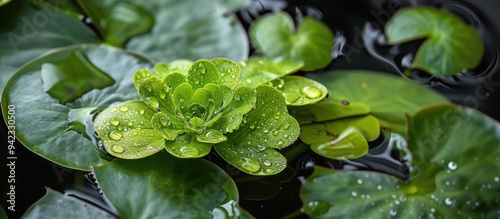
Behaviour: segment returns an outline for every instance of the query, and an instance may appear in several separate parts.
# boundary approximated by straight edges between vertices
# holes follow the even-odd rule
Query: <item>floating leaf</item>
[[[76,198],[67,196],[60,193],[51,189],[47,188],[46,194],[39,200],[28,209],[24,214],[22,218],[31,219],[51,218],[54,219],[80,218],[85,219],[92,219],[115,218],[115,217],[106,212],[99,208],[92,205],[93,204],[86,203]]]
[[[473,69],[479,64],[482,58],[484,50],[481,37],[475,29],[467,24],[459,17],[449,12],[434,8],[421,6],[405,8],[399,11],[390,19],[386,26],[386,32],[389,44],[398,44],[407,42],[418,39],[427,38],[418,50],[412,63],[409,67],[411,69],[420,69],[437,76],[451,76],[462,72],[467,69]]]
[[[134,55],[118,49],[104,46],[92,46],[87,45],[67,48],[56,51],[34,60],[17,71],[8,82],[5,88],[8,92],[2,94],[2,108],[4,117],[8,115],[7,111],[9,105],[16,106],[16,136],[20,142],[33,152],[53,162],[66,167],[89,171],[94,164],[99,164],[106,161],[99,157],[97,146],[98,139],[94,137],[94,127],[92,123],[93,114],[104,107],[127,100],[139,98],[132,82],[132,76],[135,70],[149,66],[149,61],[140,56]],[[76,52],[80,52],[86,56],[91,63],[111,77],[116,83],[111,86],[101,89],[94,89],[86,93],[72,102],[63,105],[44,91],[41,72],[43,63],[53,63],[64,59]]]
[[[333,38],[333,34],[326,25],[310,17],[305,17],[299,24],[295,32],[293,19],[287,14],[282,12],[272,14],[263,16],[255,21],[250,28],[249,33],[250,39],[260,53],[267,57],[277,58],[279,57],[304,61],[304,66],[302,70],[310,71],[324,67],[328,65],[332,58]]]
[[[279,91],[269,86],[257,86],[257,102],[255,106],[244,118],[245,122],[239,127],[238,132],[234,132],[227,135],[229,141],[218,144],[214,147],[219,155],[225,160],[244,172],[254,175],[272,175],[281,172],[286,166],[286,160],[276,149],[280,149],[289,145],[295,141],[299,134],[299,127],[297,121],[288,114],[284,98]]]
[[[298,107],[291,107],[290,112],[302,124],[340,119],[355,116],[371,114],[377,118],[381,126],[398,133],[406,133],[406,128],[405,113],[410,115],[423,107],[437,103],[444,103],[448,102],[445,97],[430,89],[419,84],[395,76],[367,71],[333,71],[322,74],[309,74],[308,77],[325,85],[328,89],[329,97],[313,105],[309,105]]]
[[[85,55],[82,52],[78,51],[71,54],[68,58],[52,63],[43,63],[41,71],[41,79],[42,77],[44,91],[64,104],[75,100],[93,89],[100,89],[109,86],[116,82],[111,77],[91,63]]]
[[[146,10],[138,5],[126,2],[116,2],[109,5],[104,2],[106,1],[93,1],[89,0],[83,1],[79,0],[78,3],[94,23],[97,29],[104,38],[104,43],[114,46],[122,47],[126,46],[126,42],[136,35],[147,33],[149,32],[154,23],[154,17]]]
[[[203,159],[180,159],[163,152],[138,160],[123,160],[117,159],[107,165],[94,167],[96,178],[105,195],[117,210],[121,218],[156,218],[160,216],[166,218],[210,218],[216,213],[225,212],[229,218],[236,218],[243,214],[238,208],[238,194],[235,184],[225,172],[213,164]]]
[[[7,80],[17,69],[31,60],[53,49],[66,46],[87,43],[96,43],[100,41],[97,35],[81,21],[57,11],[44,5],[37,8],[28,0],[16,0],[0,7],[0,20],[4,23],[0,27],[0,59],[0,87],[4,87]]]
[[[303,62],[301,61],[287,59],[285,60],[277,60],[266,58],[252,56],[248,60],[241,62],[241,74],[238,83],[241,85],[250,86],[250,87],[259,85],[279,78],[285,75],[291,74],[299,70],[303,67]]]
[[[322,84],[304,77],[300,76],[285,76],[271,82],[272,85],[280,91],[285,98],[287,105],[292,106],[296,106],[312,104],[316,103],[323,99],[327,96],[328,92],[327,88]]]
[[[116,157],[127,159],[135,159],[145,157],[156,153],[164,148],[164,138],[156,132],[151,123],[151,117],[157,112],[146,106],[142,101],[128,101],[123,103],[112,106],[104,110],[96,116],[94,123],[97,132],[103,142],[106,151]]]
[[[231,10],[236,10],[244,8],[251,6],[251,0],[212,0],[226,7]]]
[[[373,172],[357,171],[339,171],[317,168],[311,177],[306,180],[301,191],[301,196],[304,203],[304,212],[314,218],[338,218],[353,217],[360,218],[371,217],[384,218],[388,217],[407,218],[421,217],[426,218],[493,218],[498,217],[498,195],[500,191],[500,135],[500,124],[493,120],[471,109],[466,109],[448,105],[439,105],[427,108],[408,118],[409,122],[408,145],[411,152],[411,175],[408,183],[403,182],[391,176]]]
[[[368,144],[365,138],[359,129],[352,127],[350,127],[345,130],[335,139],[331,141],[325,143],[315,144],[311,145],[311,149],[316,153],[324,157],[332,159],[353,159],[358,158],[364,155],[368,152]]]

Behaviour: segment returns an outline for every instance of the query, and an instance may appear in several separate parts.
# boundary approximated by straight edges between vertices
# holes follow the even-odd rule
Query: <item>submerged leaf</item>
[[[332,58],[333,38],[333,34],[326,25],[310,17],[305,17],[299,24],[295,32],[293,20],[289,15],[283,12],[273,14],[265,15],[255,21],[250,28],[249,33],[250,39],[258,51],[267,57],[276,58],[280,57],[283,58],[299,60],[304,62],[304,66],[302,70],[310,71],[324,67],[328,65]]]
[[[389,44],[397,44],[425,38],[427,39],[418,50],[412,63],[409,67],[411,69],[420,69],[437,76],[450,76],[458,74],[467,69],[472,69],[479,65],[483,55],[484,49],[483,43],[481,37],[475,29],[467,24],[459,17],[449,12],[434,8],[428,7],[421,6],[405,8],[397,12],[386,25],[386,32]]]
[[[466,109],[449,105],[439,105],[427,108],[408,118],[409,123],[408,144],[411,155],[411,175],[408,183],[398,180],[394,177],[376,172],[356,171],[339,171],[317,168],[311,177],[306,180],[301,191],[301,196],[304,203],[304,211],[313,218],[378,217],[416,218],[414,217],[433,218],[494,218],[498,216],[498,195],[500,191],[500,135],[500,124],[492,119],[471,109]]]

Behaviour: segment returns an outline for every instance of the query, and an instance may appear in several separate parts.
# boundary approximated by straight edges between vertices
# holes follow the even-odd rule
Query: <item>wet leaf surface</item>
[[[249,30],[249,36],[251,41],[258,51],[266,57],[279,58],[283,58],[299,60],[304,62],[304,66],[302,70],[306,71],[310,71],[324,67],[328,65],[332,58],[333,34],[326,25],[310,17],[305,17],[298,25],[297,29],[295,29],[293,19],[287,14],[283,12],[278,12],[271,14],[262,16],[253,23]]]
[[[278,89],[283,95],[288,106],[298,106],[312,104],[316,103],[323,99],[327,96],[328,92],[326,87],[320,83],[310,79],[300,76],[290,76],[288,75],[271,82],[272,86]]]
[[[427,108],[408,118],[409,122],[408,145],[412,155],[412,159],[410,163],[412,167],[409,183],[405,183],[391,176],[373,172],[357,171],[339,171],[317,168],[311,177],[307,179],[301,191],[305,212],[314,218],[357,217],[382,217],[413,218],[417,217],[442,218],[491,218],[498,217],[499,213],[497,206],[499,202],[498,195],[500,191],[500,164],[500,124],[488,117],[474,110],[461,108],[450,105],[440,105]]]
[[[238,207],[238,194],[235,184],[225,172],[210,162],[202,159],[178,159],[165,152],[161,152],[147,158],[136,160],[125,160],[117,159],[103,166],[95,167],[95,175],[104,193],[114,206],[122,218],[156,218],[160,216],[167,218],[211,218],[213,214],[218,219],[223,215],[228,215],[228,218],[236,218],[242,214]]]
[[[49,188],[47,188],[46,194],[28,209],[23,216],[23,218],[32,219],[48,219],[50,218],[55,219],[76,218],[89,219],[93,219],[116,218],[108,213],[88,203],[86,203],[76,198],[67,196],[60,193]]]
[[[134,88],[132,76],[136,69],[151,65],[147,59],[118,49],[105,46],[92,46],[87,45],[71,47],[59,50],[34,60],[17,71],[4,88],[9,91],[2,94],[2,105],[3,115],[7,116],[8,105],[16,106],[16,136],[20,142],[33,152],[57,164],[70,168],[90,171],[93,164],[99,164],[107,161],[99,157],[97,146],[99,141],[94,135],[93,116],[98,110],[123,101],[139,98]],[[53,98],[44,91],[42,80],[42,67],[43,63],[57,62],[63,60],[74,52],[80,52],[86,56],[91,63],[111,77],[117,83],[101,89],[94,88],[72,102],[61,104],[59,100]]]
[[[421,6],[405,8],[397,12],[386,25],[386,32],[389,44],[398,44],[425,38],[426,40],[418,50],[412,63],[409,67],[411,69],[420,69],[437,76],[451,76],[476,67],[480,62],[483,56],[484,47],[481,37],[475,29],[467,24],[459,17],[449,12],[434,8]]]
[[[275,59],[253,56],[246,60],[241,62],[241,73],[240,78],[238,84],[251,87],[266,83],[279,78],[286,75],[291,74],[300,70],[303,66],[303,62],[295,60],[288,59],[284,60],[273,60]]]

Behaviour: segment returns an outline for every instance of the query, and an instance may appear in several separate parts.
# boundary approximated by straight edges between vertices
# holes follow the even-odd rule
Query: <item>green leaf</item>
[[[481,37],[475,29],[467,24],[459,17],[449,12],[434,8],[428,7],[421,6],[405,8],[397,12],[386,25],[386,32],[389,44],[398,44],[425,38],[426,40],[418,50],[412,63],[409,67],[411,69],[420,69],[434,75],[443,77],[455,75],[462,72],[466,69],[473,69],[479,64],[482,58],[484,50]]]
[[[91,204],[82,201],[76,198],[67,196],[47,187],[46,194],[29,208],[24,214],[21,218],[32,219],[62,219],[73,218],[92,219],[115,218],[115,217]]]
[[[281,149],[293,143],[297,138],[299,134],[299,126],[296,120],[288,114],[284,98],[279,91],[269,86],[259,86],[256,88],[257,94],[257,101],[255,106],[244,118],[245,123],[240,126],[237,132],[227,133],[228,141],[215,145],[216,152],[225,160],[244,172],[254,175],[271,175],[281,172],[286,166],[286,159],[278,152],[274,149]]]
[[[164,138],[156,132],[150,120],[156,112],[141,101],[132,100],[112,106],[104,110],[95,117],[94,124],[98,134],[102,141],[107,152],[116,157],[127,159],[134,159],[146,157],[158,152],[164,148]]]
[[[285,98],[287,105],[292,106],[298,106],[312,104],[316,103],[323,99],[327,96],[328,92],[327,88],[322,84],[304,77],[300,76],[285,76],[271,82],[272,86],[278,89],[282,94]]]
[[[299,70],[303,67],[303,62],[295,60],[288,59],[284,60],[280,59],[274,59],[259,57],[252,56],[248,60],[241,62],[241,72],[238,84],[251,87],[259,85],[279,78],[285,75],[291,74]]]
[[[78,0],[78,3],[83,10],[93,21],[95,23],[98,30],[104,38],[104,43],[114,46],[123,47],[126,45],[127,41],[136,35],[148,33],[154,24],[154,18],[149,12],[140,6],[132,3],[122,2],[115,2],[109,5],[101,1],[84,1]]]
[[[290,112],[302,124],[340,119],[349,117],[369,114],[375,116],[379,121],[381,127],[386,128],[398,133],[406,133],[406,127],[405,114],[411,114],[424,107],[432,104],[448,102],[445,97],[430,89],[419,84],[394,76],[376,72],[364,71],[334,71],[322,74],[311,74],[307,76],[316,81],[321,81],[328,89],[329,97],[313,105],[309,105],[298,107],[290,107]]]
[[[175,72],[187,76],[190,67],[192,66],[193,62],[189,60],[177,60],[167,63],[163,62],[157,63],[155,66],[155,71],[158,77],[161,78],[165,78],[166,76]]]
[[[169,89],[158,77],[154,76],[150,76],[149,78],[142,80],[139,86],[138,91],[143,101],[150,107],[155,110],[161,110],[165,112],[173,112],[173,104],[171,98],[167,96]],[[134,76],[134,81],[138,74],[142,74],[140,69]]]
[[[363,218],[368,217],[383,218],[393,216],[400,218],[413,218],[417,217],[430,218],[493,218],[498,216],[498,194],[500,190],[500,147],[500,124],[492,119],[474,110],[457,107],[450,105],[438,105],[427,108],[408,118],[409,122],[408,145],[411,152],[411,175],[408,183],[402,182],[394,177],[379,173],[360,171],[336,171],[317,168],[313,174],[303,185],[301,196],[304,203],[304,211],[313,218],[341,218],[350,217]]]
[[[9,106],[14,106],[16,110],[16,136],[20,142],[33,152],[53,162],[66,167],[89,171],[93,164],[99,164],[107,161],[99,157],[98,141],[94,136],[95,131],[92,122],[93,114],[98,110],[122,101],[139,98],[133,84],[132,79],[135,70],[149,66],[150,62],[145,58],[117,49],[109,47],[84,45],[62,49],[48,54],[33,61],[18,70],[8,82],[2,97],[2,109],[5,120],[7,118]],[[117,83],[102,89],[94,89],[86,93],[72,102],[63,105],[44,91],[41,72],[43,63],[53,63],[64,59],[76,52],[80,52],[86,56],[91,63],[111,77]]]
[[[304,61],[304,66],[302,70],[306,71],[310,71],[324,67],[328,65],[332,58],[333,38],[333,34],[326,25],[310,17],[306,17],[299,23],[296,32],[292,18],[284,12],[279,12],[272,14],[263,16],[256,20],[251,26],[249,32],[250,39],[260,53],[267,57],[275,58],[280,57]]]
[[[131,161],[118,159],[106,165],[94,167],[96,178],[105,195],[117,210],[121,218],[211,218],[212,214],[219,213],[223,208],[229,214],[230,218],[236,218],[242,214],[238,208],[238,194],[235,184],[227,174],[215,165],[203,159],[180,159],[173,157],[166,153],[159,153],[148,158]]]
[[[2,6],[10,2],[12,0],[0,0],[0,6]]]
[[[68,16],[49,7],[43,5],[38,8],[33,6],[29,0],[16,0],[0,7],[0,19],[3,25],[0,26],[0,73],[0,87],[4,87],[7,80],[17,69],[29,61],[53,49],[66,46],[87,43],[97,43],[99,40],[95,33],[82,22],[72,17]]]
[[[215,64],[208,60],[198,60],[192,65],[188,72],[187,79],[187,80],[193,87],[195,89],[202,87],[209,83],[218,83],[220,79],[220,74]]]
[[[199,142],[196,134],[192,133],[186,133],[177,137],[172,141],[165,141],[165,147],[168,152],[173,155],[180,158],[197,158],[202,157],[208,154],[212,147],[213,143]]]
[[[94,89],[99,89],[107,87],[116,82],[111,77],[91,63],[85,55],[82,52],[78,51],[71,54],[65,59],[51,63],[43,63],[41,71],[41,79],[42,77],[44,91],[64,104],[73,101],[88,92]]]
[[[240,76],[241,69],[239,64],[235,62],[225,58],[215,58],[217,59],[212,59],[211,62],[215,64],[219,72],[221,78],[220,79],[221,84],[225,85],[233,89],[235,88],[239,80]]]
[[[251,0],[212,0],[226,7],[231,10],[236,10],[248,7],[252,6],[251,5]]]
[[[311,145],[311,149],[316,153],[324,157],[332,159],[353,159],[361,157],[368,152],[368,144],[365,138],[359,129],[352,127],[350,127],[345,130],[335,139],[329,142]]]

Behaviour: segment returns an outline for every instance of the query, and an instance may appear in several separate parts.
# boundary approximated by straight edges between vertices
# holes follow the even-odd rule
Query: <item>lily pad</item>
[[[238,132],[228,133],[228,141],[218,144],[214,147],[219,155],[225,160],[239,169],[249,174],[256,175],[272,175],[281,172],[286,166],[286,158],[274,149],[280,149],[286,147],[291,144],[298,138],[299,132],[299,126],[296,120],[288,114],[284,98],[279,91],[274,88],[269,86],[261,85],[256,88],[257,92],[257,102],[254,108],[248,112],[243,119],[245,122],[239,127]]]
[[[296,31],[293,20],[289,15],[284,12],[272,13],[274,14],[265,15],[253,22],[249,30],[249,36],[251,41],[260,53],[267,57],[294,59],[304,61],[304,66],[302,70],[306,71],[310,71],[324,67],[328,65],[332,59],[333,39],[333,34],[327,25],[310,17],[305,17],[299,24]]]
[[[201,159],[178,159],[165,152],[161,152],[147,158],[136,160],[125,160],[117,159],[103,166],[94,167],[96,178],[104,194],[114,206],[122,218],[156,218],[160,217],[167,218],[210,218],[216,214],[222,213],[228,215],[228,218],[237,218],[243,214],[238,207],[238,194],[235,184],[224,171],[208,161]]]
[[[29,0],[16,0],[0,7],[0,19],[3,23],[0,27],[0,87],[4,86],[8,78],[20,67],[29,61],[44,53],[56,48],[85,43],[98,43],[99,39],[97,35],[81,21],[44,5],[37,8],[32,5]]]
[[[46,194],[39,200],[28,209],[24,214],[22,218],[31,219],[63,219],[72,218],[93,219],[116,218],[112,215],[88,203],[86,203],[76,198],[70,197],[48,188],[47,189]]]
[[[427,108],[408,118],[409,122],[408,144],[412,155],[410,163],[412,167],[409,182],[403,182],[391,176],[374,172],[356,171],[339,171],[317,168],[313,174],[303,185],[301,196],[304,202],[304,211],[310,216],[316,218],[374,217],[379,218],[383,217],[412,218],[418,217],[429,218],[494,218],[499,216],[498,208],[500,187],[500,124],[492,119],[474,110],[447,105],[438,105]]]
[[[119,26],[123,28],[132,27],[140,31],[128,32],[127,36],[135,35],[125,43],[125,48],[140,52],[155,60],[168,62],[179,59],[197,60],[204,58],[210,58],[223,57],[238,61],[246,59],[248,55],[248,40],[244,29],[235,16],[224,7],[212,1],[188,0],[184,1],[172,0],[158,0],[145,2],[136,0],[93,0],[89,1],[78,1],[91,18],[99,24],[115,14],[122,20],[128,20],[128,26]],[[123,18],[121,14],[112,13],[118,4],[125,4],[134,8],[132,15],[137,16],[147,14],[153,18],[154,24],[149,32],[142,34],[149,23],[139,19]],[[114,35],[113,31],[116,26],[111,24],[101,28],[102,32]],[[92,4],[99,7],[90,7]]]
[[[328,92],[327,88],[320,83],[302,76],[288,76],[288,75],[270,82],[273,86],[279,90],[285,98],[286,104],[289,106],[298,106],[312,104],[316,103],[323,99],[327,96]]]
[[[286,75],[291,74],[298,71],[304,66],[302,61],[287,59],[283,60],[252,56],[247,60],[241,62],[241,72],[238,84],[252,87],[272,81]]]
[[[412,114],[423,107],[438,103],[447,103],[447,99],[438,93],[426,87],[399,77],[370,71],[333,71],[322,74],[309,74],[308,77],[316,81],[321,81],[328,89],[329,97],[313,105],[309,105],[298,107],[290,107],[291,114],[302,124],[306,124],[314,122],[320,122],[368,114],[375,116],[379,121],[381,127],[386,128],[398,133],[404,134],[406,131],[406,125],[405,114]]]
[[[99,155],[97,147],[99,140],[94,137],[93,115],[98,111],[111,105],[128,100],[139,98],[132,81],[135,70],[152,66],[146,58],[115,48],[104,46],[81,45],[58,50],[36,59],[18,70],[6,84],[2,97],[2,109],[5,120],[9,105],[16,107],[16,136],[20,142],[33,152],[59,165],[75,169],[90,171],[93,164],[101,164],[105,162]],[[90,63],[101,70],[116,82],[112,85],[101,89],[96,87],[69,103],[63,104],[46,93],[44,87],[42,79],[42,66],[46,63],[55,63],[65,59],[76,52],[85,55]],[[78,80],[88,80],[80,76]]]
[[[431,74],[442,77],[455,75],[462,72],[467,69],[473,69],[479,64],[483,56],[484,48],[481,37],[475,29],[467,24],[459,17],[449,12],[434,8],[422,6],[412,7],[401,9],[390,19],[386,26],[386,32],[389,44],[398,44],[425,38],[426,40],[418,50],[412,63],[408,68],[423,70]]]

